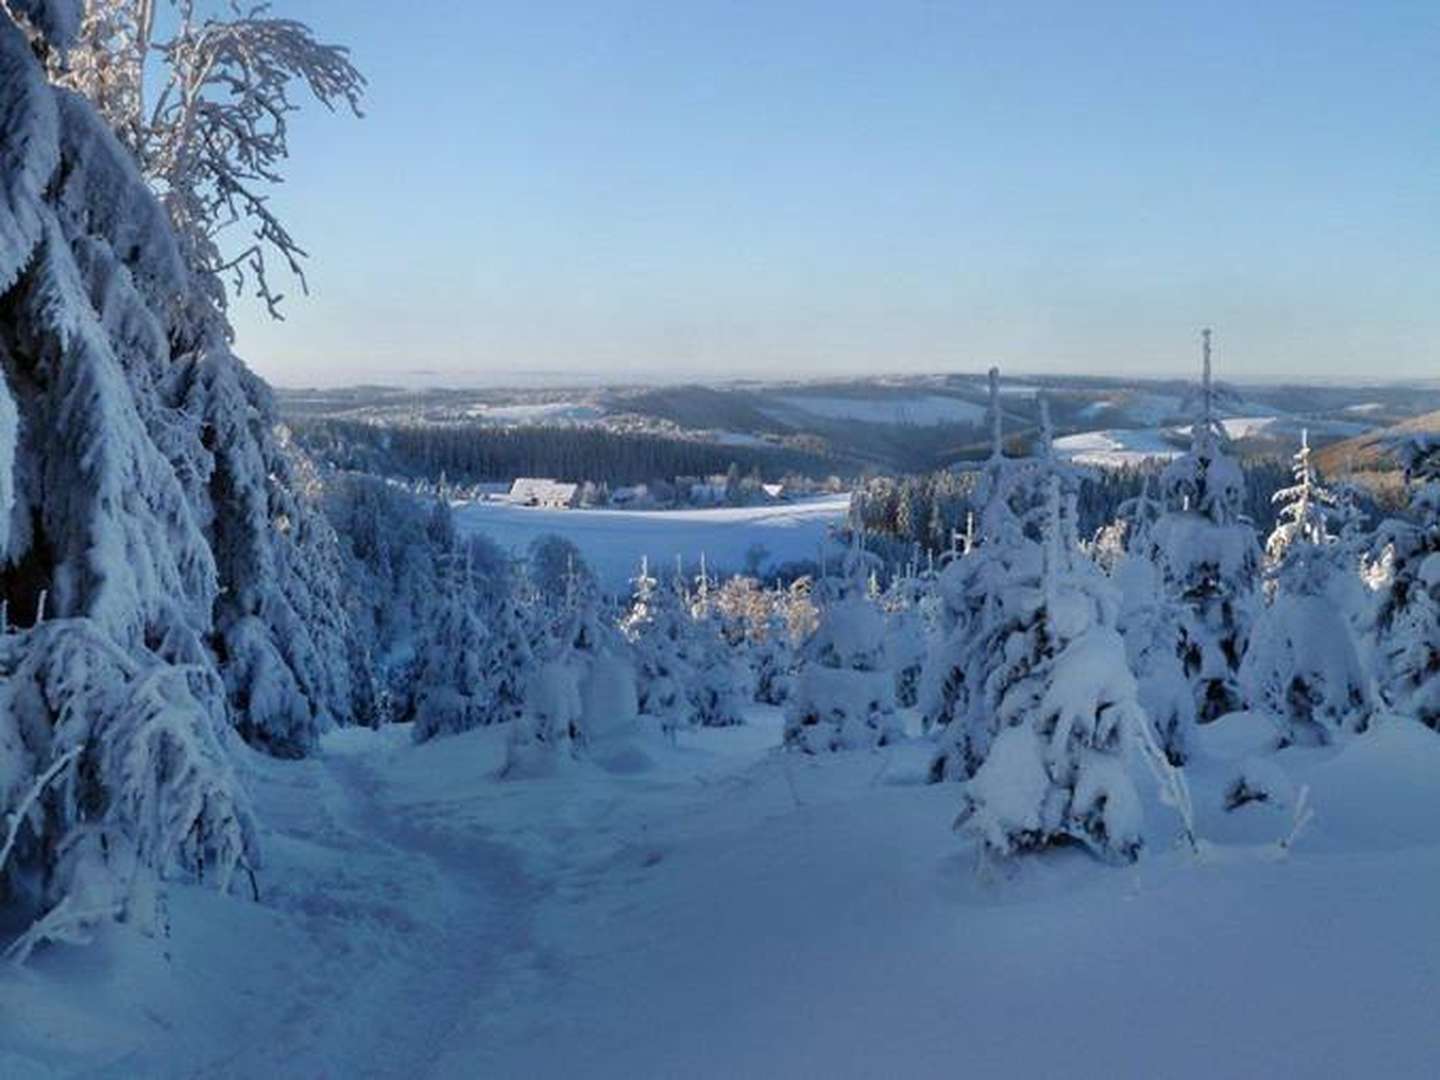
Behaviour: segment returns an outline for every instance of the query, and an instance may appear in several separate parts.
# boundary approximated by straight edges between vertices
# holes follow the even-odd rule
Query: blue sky
[[[311,254],[309,299],[292,290],[285,323],[270,326],[253,304],[237,308],[240,351],[259,372],[283,385],[411,378],[470,384],[530,371],[626,378],[977,370],[996,362],[1018,372],[1169,374],[1193,368],[1197,327],[1215,325],[1221,374],[1234,378],[1440,377],[1440,3],[1390,2],[1103,3],[943,2],[431,2],[416,19],[402,5],[334,0],[277,0],[276,12],[308,20],[323,38],[347,43],[372,84],[362,122],[309,108],[295,120],[290,180],[275,198]]]

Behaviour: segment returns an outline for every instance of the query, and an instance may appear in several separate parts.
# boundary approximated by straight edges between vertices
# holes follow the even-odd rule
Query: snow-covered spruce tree
[[[412,699],[413,739],[418,742],[440,735],[460,733],[492,721],[494,701],[486,661],[488,634],[482,619],[466,553],[456,549],[442,556],[436,608],[418,650],[414,693]]]
[[[190,328],[182,310],[193,286],[164,214],[121,146],[84,100],[50,86],[41,58],[61,55],[80,15],[76,4],[27,0],[0,8],[0,362],[7,523],[0,583],[8,625],[0,643],[0,902],[7,922],[31,926],[11,947],[18,957],[45,940],[78,940],[93,924],[118,915],[144,917],[138,907],[151,874],[186,876],[226,887],[258,859],[247,802],[227,763],[228,709],[215,655],[208,649],[219,582],[195,494],[207,467],[194,422],[164,399],[165,377]]]
[[[1214,415],[1211,373],[1211,339],[1209,330],[1204,331],[1203,376],[1189,452],[1170,463],[1161,475],[1161,493],[1167,509],[1149,532],[1150,558],[1160,567],[1162,586],[1186,608],[1178,654],[1195,695],[1197,720],[1203,724],[1244,706],[1238,679],[1256,606],[1255,587],[1260,575],[1261,553],[1254,529],[1242,514],[1246,488],[1243,472],[1225,450],[1225,432]]]
[[[886,665],[886,623],[884,614],[868,594],[868,578],[871,566],[856,542],[846,560],[840,576],[823,582],[826,599],[820,611],[819,627],[804,647],[794,693],[786,708],[784,745],[809,753],[872,748],[888,745],[903,736],[903,727],[896,714],[893,673]]]
[[[514,581],[507,578],[503,593],[490,612],[483,662],[492,693],[490,722],[507,723],[518,721],[524,714],[527,682],[535,658],[531,645],[531,617]]]
[[[1052,470],[1045,480],[1045,525],[1038,566],[1017,566],[1005,584],[995,617],[985,634],[992,662],[983,686],[984,709],[970,713],[963,719],[971,734],[958,740],[945,733],[954,749],[936,760],[944,774],[965,780],[956,828],[978,838],[986,855],[1001,858],[1066,843],[1079,843],[1106,861],[1133,861],[1141,847],[1142,810],[1125,760],[1133,740],[1149,738],[1144,715],[1115,622],[1118,603],[1104,575],[1079,550],[1074,530],[1074,494],[1063,490],[1062,475]]]
[[[990,370],[991,452],[975,487],[975,501],[981,509],[966,551],[949,561],[935,583],[939,603],[937,631],[923,672],[919,700],[924,730],[937,733],[941,744],[932,768],[933,780],[970,776],[989,750],[989,705],[986,687],[995,659],[1014,616],[1006,607],[1016,578],[1039,575],[1042,519],[1037,515],[1037,462],[1010,458],[1004,454],[997,369]]]
[[[1154,728],[1157,741],[1172,767],[1188,761],[1196,714],[1195,696],[1180,659],[1188,610],[1164,587],[1159,566],[1152,559],[1155,548],[1151,530],[1164,513],[1159,503],[1151,497],[1148,477],[1140,495],[1121,504],[1116,525],[1105,532],[1115,548],[1097,553],[1119,594],[1120,608],[1118,625],[1125,643],[1128,660],[1139,687],[1139,699]]]
[[[1295,457],[1295,485],[1274,495],[1280,518],[1266,545],[1266,604],[1255,621],[1239,677],[1250,707],[1265,711],[1279,721],[1283,743],[1323,744],[1346,732],[1364,730],[1373,709],[1372,681],[1353,633],[1354,617],[1346,614],[1367,600],[1359,575],[1359,562],[1331,529],[1330,516],[1338,499],[1318,481],[1306,437]]]
[[[686,654],[690,662],[690,678],[685,688],[695,724],[707,727],[733,726],[744,723],[744,709],[751,675],[743,660],[729,644],[716,602],[715,589],[702,555],[700,566],[690,598],[691,631]]]
[[[603,613],[601,599],[593,583],[574,568],[572,558],[561,609],[539,651],[524,693],[525,708],[511,735],[505,775],[518,776],[547,768],[552,754],[563,749],[577,755],[594,742],[632,730],[638,717],[637,681],[629,647],[612,620]]]
[[[927,584],[911,566],[905,573],[896,575],[879,601],[885,619],[886,665],[893,673],[896,705],[902,708],[911,708],[917,705],[920,693],[920,685],[929,646],[927,626],[923,610],[927,597]]]
[[[1376,620],[1381,687],[1389,707],[1412,716],[1431,728],[1440,730],[1440,440],[1432,436],[1412,436],[1398,448],[1410,494],[1408,519],[1390,519],[1381,526],[1377,537],[1382,551],[1376,583],[1380,590],[1381,601]]]
[[[782,705],[788,700],[793,688],[794,651],[787,614],[787,594],[777,588],[766,593],[763,625],[758,628],[751,655],[754,678],[754,698],[758,703],[776,706]]]
[[[693,711],[686,689],[693,677],[688,651],[691,626],[682,591],[683,583],[678,576],[665,585],[650,573],[648,560],[643,560],[638,575],[634,580],[631,604],[621,621],[621,630],[635,654],[638,706],[640,713],[657,721],[662,732],[670,734],[693,723]]]

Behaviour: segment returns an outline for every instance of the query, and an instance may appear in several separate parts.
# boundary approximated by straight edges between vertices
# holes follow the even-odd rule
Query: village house
[[[561,509],[573,509],[579,504],[580,485],[541,478],[517,478],[510,488],[509,501],[515,505]]]

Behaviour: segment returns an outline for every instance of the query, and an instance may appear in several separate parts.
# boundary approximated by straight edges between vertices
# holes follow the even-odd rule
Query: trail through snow
[[[1071,851],[1032,860],[1002,879],[978,879],[972,854],[947,828],[957,805],[954,786],[923,784],[929,744],[815,758],[777,752],[779,713],[758,708],[745,727],[682,734],[677,745],[640,731],[593,746],[587,761],[558,760],[552,777],[497,782],[507,732],[492,728],[412,747],[406,729],[336,732],[315,761],[249,760],[268,853],[261,904],[187,887],[169,889],[169,936],[118,926],[93,948],[48,950],[26,971],[0,976],[0,1075],[124,1077],[626,1077],[1060,1075],[1110,1077],[1433,1075],[1440,1042],[1432,1011],[1440,964],[1432,904],[1440,888],[1440,738],[1411,722],[1390,722],[1339,751],[1286,751],[1273,759],[1293,780],[1311,785],[1318,820],[1284,859],[1272,844],[1290,825],[1286,808],[1256,804],[1226,814],[1219,798],[1243,740],[1216,729],[1192,774],[1201,833],[1215,845],[1198,861],[1174,848],[1176,821],[1147,794],[1148,855],[1136,868],[1109,868]]]

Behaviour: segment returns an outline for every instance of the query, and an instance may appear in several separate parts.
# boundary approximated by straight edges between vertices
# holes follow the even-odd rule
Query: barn
[[[570,509],[576,507],[579,501],[579,485],[540,478],[518,478],[512,484],[508,500],[515,505],[561,509]]]

